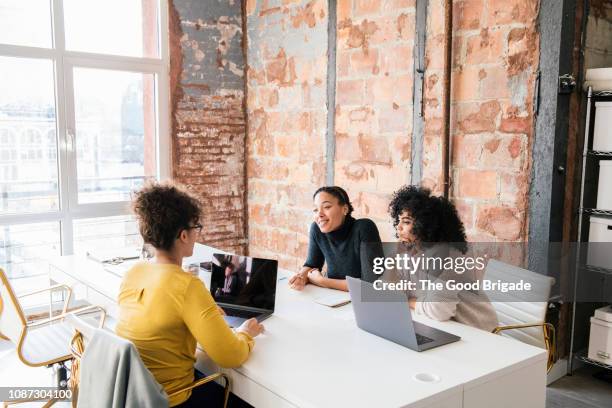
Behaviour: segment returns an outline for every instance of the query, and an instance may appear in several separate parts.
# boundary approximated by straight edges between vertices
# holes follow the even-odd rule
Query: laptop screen
[[[217,303],[274,311],[275,298],[278,264],[276,260],[272,260],[225,254],[213,254],[211,266],[212,272],[210,287],[211,294]]]

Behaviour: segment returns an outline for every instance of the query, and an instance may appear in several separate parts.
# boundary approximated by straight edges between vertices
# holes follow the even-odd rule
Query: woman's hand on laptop
[[[238,332],[243,332],[247,334],[251,337],[254,338],[263,332],[264,332],[264,326],[260,323],[254,318],[251,318],[242,323],[242,325],[235,330]]]

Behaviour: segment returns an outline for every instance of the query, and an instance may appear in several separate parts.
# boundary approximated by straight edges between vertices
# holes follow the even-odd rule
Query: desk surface
[[[461,341],[419,353],[358,329],[356,325],[350,304],[339,308],[331,308],[315,303],[315,298],[329,294],[330,290],[308,285],[302,293],[288,289],[287,281],[279,273],[275,314],[265,321],[266,333],[257,338],[254,350],[248,361],[236,371],[282,399],[294,405],[308,407],[337,406],[426,406],[498,377],[546,360],[545,350],[454,322],[437,322],[415,315],[415,320],[460,336]],[[97,263],[83,257],[69,256],[53,260],[51,270],[55,268],[110,298],[116,300],[121,278],[106,271]],[[440,378],[435,382],[425,382],[415,379],[416,374],[430,374]],[[194,255],[207,256],[215,251],[199,247]]]

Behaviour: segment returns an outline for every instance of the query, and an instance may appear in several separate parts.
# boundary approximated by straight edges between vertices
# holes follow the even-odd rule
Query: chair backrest
[[[103,329],[95,328],[76,315],[68,315],[66,319],[74,328],[76,333],[71,342],[71,347],[74,358],[73,367],[77,366],[71,379],[71,387],[77,396],[78,406],[103,407],[112,405],[115,392],[121,398],[125,398],[126,405],[133,406],[168,406],[168,398],[162,387],[144,365],[134,344],[129,341]],[[123,355],[131,359],[129,364],[116,364],[116,358]],[[118,367],[129,367],[129,381],[125,372],[112,371]],[[101,394],[100,390],[112,391]],[[128,380],[131,386],[126,386]]]
[[[24,314],[15,294],[4,271],[0,267],[0,334],[1,334],[7,337],[16,345],[18,345],[23,335],[26,324],[26,320]]]
[[[505,326],[545,322],[547,308],[551,290],[554,283],[554,278],[539,274],[516,266],[510,265],[494,259],[490,259],[486,267],[485,278],[494,281],[500,280],[506,282],[517,282],[521,280],[531,283],[532,289],[528,292],[512,292],[512,294],[496,294],[492,302],[500,326]],[[502,335],[508,336],[532,345],[544,348],[545,344],[542,327],[535,327],[504,331]]]

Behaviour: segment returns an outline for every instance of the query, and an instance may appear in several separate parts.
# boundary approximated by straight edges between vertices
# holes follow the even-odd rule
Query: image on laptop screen
[[[214,254],[212,258],[210,291],[216,302],[222,304],[269,310],[274,311],[275,296],[278,264],[276,260],[253,258],[245,256],[222,254]]]

